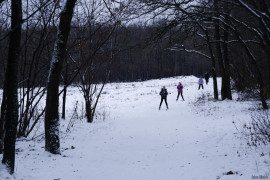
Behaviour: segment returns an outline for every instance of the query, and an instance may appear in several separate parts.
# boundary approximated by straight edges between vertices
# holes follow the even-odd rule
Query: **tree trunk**
[[[65,119],[66,100],[66,96],[68,83],[68,63],[66,59],[66,68],[64,78],[64,89],[63,93],[62,106],[62,119]]]
[[[215,64],[215,60],[212,60],[212,72],[213,84],[214,88],[213,86],[214,90],[214,99],[218,100],[218,89],[217,80],[216,71]]]
[[[67,43],[68,37],[70,30],[70,26],[73,13],[73,10],[75,6],[76,0],[68,0],[65,4],[60,16],[60,20],[55,44],[49,72],[49,79],[47,91],[46,107],[45,118],[45,150],[51,153],[56,154],[60,154],[59,126],[60,125],[59,118],[58,110],[59,104],[59,96],[58,96],[60,76],[61,71]]]
[[[225,70],[224,74],[225,76],[225,83],[224,81],[225,88],[224,86],[225,90],[225,98],[232,100],[231,88],[230,77],[230,65],[229,61],[228,46],[227,44],[228,40],[228,34],[229,36],[228,32],[229,30],[227,26],[225,25],[224,29],[224,33],[223,50],[223,54]],[[225,22],[227,19],[228,18],[225,18]]]
[[[6,93],[7,91],[5,90],[6,86],[6,81],[4,82],[3,95],[1,105],[1,109],[0,124],[0,154],[4,153],[3,152],[4,146],[4,138],[5,126],[6,112],[7,100]]]
[[[209,52],[210,53],[212,68],[212,75],[213,81],[214,95],[214,99],[218,100],[218,87],[217,83],[216,68],[216,59],[215,59],[212,46],[210,42],[210,38],[208,33],[206,29],[204,29],[201,25],[201,27],[205,33],[206,34],[206,38]]]
[[[220,39],[221,41],[220,34],[219,24],[218,19],[215,23],[215,40],[217,41],[216,44],[216,48],[217,58],[222,79],[221,92],[221,96],[222,100],[226,99],[226,83],[225,85],[226,79],[225,70],[224,66],[223,61],[222,53]]]
[[[83,87],[84,86],[83,90],[85,102],[85,106],[86,112],[85,117],[86,115],[87,121],[88,123],[92,123],[93,121],[92,115],[92,111],[91,104],[92,104],[91,99],[92,98],[90,94],[91,85],[87,84],[86,83],[85,85],[83,81]]]
[[[222,77],[222,81],[221,94],[222,100],[227,99],[225,98],[232,99],[231,93],[230,82],[229,60],[228,57],[228,51],[226,41],[221,47],[220,25],[219,20],[215,19],[217,20],[214,20],[215,26],[215,34],[214,34],[216,42],[216,46],[217,56],[220,72]],[[214,8],[217,14],[219,12],[218,9],[219,9],[217,0],[214,0]],[[228,33],[226,28],[225,27],[224,34],[224,42],[228,37]]]
[[[92,123],[93,121],[92,111],[91,106],[91,102],[88,100],[85,101],[86,105],[86,113],[87,121],[88,123]]]
[[[66,100],[66,96],[67,88],[65,85],[63,93],[63,97],[62,102],[63,100],[62,105],[62,119],[65,119],[65,114]]]
[[[7,106],[5,126],[4,152],[3,157],[2,163],[6,165],[10,173],[12,174],[14,173],[15,155],[15,147],[17,131],[18,115],[18,91],[17,93],[18,85],[18,68],[20,52],[21,29],[22,15],[22,4],[21,0],[11,0],[11,8],[12,12],[11,19],[11,30],[9,47],[8,54],[8,61],[6,75],[5,79],[7,87],[5,88],[7,97]]]
[[[267,90],[269,93],[270,89],[270,47],[266,47],[265,49],[267,50],[265,50],[267,57],[267,61],[268,69],[267,67],[268,73],[268,79],[266,87],[267,87]]]

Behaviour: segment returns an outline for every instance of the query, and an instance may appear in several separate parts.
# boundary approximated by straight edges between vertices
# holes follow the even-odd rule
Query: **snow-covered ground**
[[[253,104],[248,101],[224,101],[212,102],[212,81],[202,90],[198,90],[197,77],[192,76],[188,77],[179,77],[129,83],[114,83],[106,85],[98,111],[99,117],[94,123],[88,124],[85,119],[81,119],[83,100],[78,90],[74,88],[68,89],[68,104],[66,120],[61,120],[61,155],[52,155],[44,151],[44,138],[42,134],[43,127],[42,122],[35,136],[35,140],[18,140],[17,148],[15,174],[11,177],[0,164],[0,179],[39,180],[52,180],[56,179],[67,180],[87,179],[100,180],[210,180],[216,179],[227,180],[246,180],[262,176],[270,176],[269,155],[269,147],[262,147],[256,148],[248,146],[246,140],[238,131],[242,131],[242,125],[250,120],[251,113],[249,109]],[[159,92],[162,86],[166,86],[169,93],[168,98],[169,110],[165,109],[165,104],[158,110],[160,99]],[[180,80],[184,86],[184,95],[185,101],[176,101],[176,86]],[[74,126],[70,128],[70,132],[65,132],[70,121]],[[196,101],[201,95],[205,95],[205,101]],[[77,113],[73,113],[77,101]],[[238,95],[234,94],[234,100]],[[234,121],[237,127],[232,123]]]

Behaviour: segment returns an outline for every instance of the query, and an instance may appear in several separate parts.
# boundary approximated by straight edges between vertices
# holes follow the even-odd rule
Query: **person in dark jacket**
[[[209,75],[207,71],[204,76],[205,77],[206,85],[208,84],[210,75]]]
[[[168,93],[166,87],[165,89],[165,85],[161,90],[160,92],[161,98],[160,107],[159,105],[159,110],[160,110],[163,100],[165,101],[167,108],[168,109],[167,97]]]

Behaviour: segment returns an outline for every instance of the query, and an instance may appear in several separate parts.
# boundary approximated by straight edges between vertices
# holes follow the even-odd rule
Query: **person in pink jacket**
[[[204,88],[203,86],[204,82],[202,78],[201,76],[198,81],[199,86],[198,90],[199,90],[201,86],[202,88],[203,90]]]
[[[182,99],[184,102],[183,93],[183,86],[180,81],[177,87],[178,93],[178,95],[176,100],[177,102],[180,94],[181,94]]]

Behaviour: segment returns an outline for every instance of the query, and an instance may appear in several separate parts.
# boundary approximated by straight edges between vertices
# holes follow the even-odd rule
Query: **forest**
[[[60,143],[60,121],[66,118],[66,106],[68,89],[75,87],[82,93],[85,112],[84,117],[88,123],[92,123],[95,118],[101,97],[105,93],[104,88],[109,83],[143,82],[149,80],[181,76],[190,76],[203,77],[206,72],[210,74],[212,81],[213,91],[211,95],[215,101],[233,100],[233,93],[241,94],[249,100],[253,99],[259,102],[259,109],[268,112],[270,93],[270,2],[266,0],[64,0],[25,0],[0,0],[0,86],[1,90],[0,131],[0,152],[3,156],[2,162],[9,170],[10,174],[14,173],[16,146],[16,141],[22,138],[28,138],[40,122],[44,122],[45,151],[54,154],[61,154]],[[269,118],[266,113],[262,124],[258,123],[253,126],[254,131],[259,134],[257,140],[266,144],[270,143]],[[221,78],[221,88],[217,87]]]

